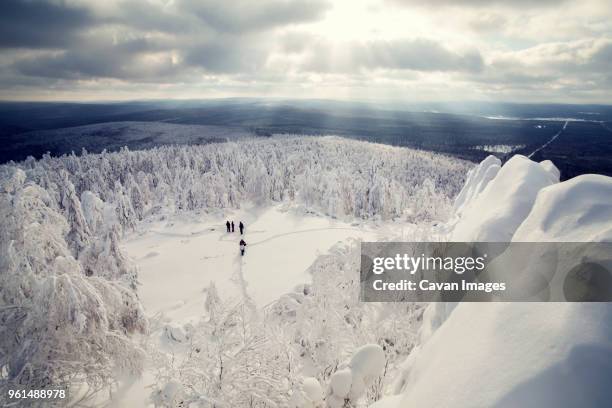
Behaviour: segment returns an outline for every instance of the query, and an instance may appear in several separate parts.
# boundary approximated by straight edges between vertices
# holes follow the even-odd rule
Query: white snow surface
[[[124,240],[124,249],[139,265],[139,295],[149,317],[156,316],[167,322],[159,331],[151,334],[153,346],[176,353],[181,351],[173,345],[186,342],[188,335],[183,328],[200,320],[204,312],[205,290],[212,281],[223,298],[242,301],[258,310],[293,291],[296,286],[310,282],[311,278],[306,271],[318,256],[325,253],[337,242],[355,238],[374,241],[380,238],[380,234],[389,233],[385,223],[349,223],[310,213],[291,206],[281,205],[263,207],[244,205],[242,209],[196,215],[174,216],[144,224],[143,231]],[[132,384],[113,401],[114,406],[152,406],[149,397],[153,375],[152,368],[146,368],[143,377]],[[238,225],[241,220],[246,224],[244,239],[247,243],[245,257],[240,257],[239,246],[240,235]],[[315,384],[306,380],[304,394],[310,400],[316,392]],[[234,220],[236,233],[227,233],[225,223],[227,219]]]
[[[612,348],[610,341],[612,334],[612,307],[600,304],[537,303],[499,303],[489,304],[465,303],[457,306],[448,319],[422,347],[412,352],[395,387],[404,395],[395,407],[415,406],[424,407],[551,407],[604,406],[605,396],[610,397],[609,387],[604,386],[612,373]]]
[[[393,395],[374,404],[374,408],[433,407],[608,407],[612,398],[612,305],[601,303],[432,303],[425,312],[418,345],[407,358],[393,388]],[[522,157],[515,157],[506,163],[480,194],[472,193],[485,177],[486,169],[497,164],[489,158],[479,167],[470,175],[463,192],[459,195],[454,228],[450,235],[455,239],[533,241],[612,241],[612,177],[585,175],[558,184],[558,170],[550,163],[539,164]]]
[[[608,242],[612,240],[612,178],[600,175],[589,174],[579,176],[564,182],[553,185],[542,190],[538,196],[529,215],[522,223],[513,236],[513,241],[536,242],[540,241],[573,242]]]
[[[269,207],[246,206],[242,209],[225,214],[202,215],[199,220],[174,218],[154,223],[144,232],[123,242],[127,253],[135,259],[139,267],[140,295],[143,304],[149,315],[162,313],[176,322],[185,323],[201,317],[204,304],[204,290],[212,280],[223,297],[231,297],[253,303],[257,308],[262,307],[291,291],[299,284],[310,282],[310,276],[305,272],[319,254],[324,253],[337,242],[353,237],[372,240],[377,238],[378,231],[370,226],[356,225],[312,214],[301,214],[278,205]],[[241,237],[247,242],[245,256],[241,258],[238,244],[241,238],[238,227],[239,220],[246,224],[245,234]],[[226,233],[225,219],[235,220],[235,233]]]

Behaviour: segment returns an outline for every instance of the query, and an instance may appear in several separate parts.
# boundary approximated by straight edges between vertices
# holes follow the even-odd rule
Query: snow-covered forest
[[[612,241],[612,180],[605,176],[585,175],[559,183],[559,170],[549,161],[539,163],[517,155],[504,164],[492,155],[477,166],[436,154],[328,137],[310,138],[280,137],[202,146],[163,147],[142,151],[74,155],[2,165],[0,174],[0,393],[18,387],[70,386],[72,406],[98,405],[181,407],[397,408],[407,406],[533,406],[605,406],[612,396],[603,384],[612,374],[610,348],[610,307],[606,304],[572,304],[368,303],[359,301],[360,239],[529,242]],[[223,220],[253,218],[246,231],[250,245],[244,258],[238,256],[234,235],[225,232]],[[164,294],[183,290],[189,299]],[[510,259],[519,274],[525,265]],[[238,297],[227,289],[232,285],[238,288]],[[141,373],[147,382],[138,386]]]
[[[49,192],[57,204],[64,200],[63,191],[73,187],[78,199],[85,191],[90,191],[103,201],[115,204],[119,223],[124,227],[130,228],[150,212],[162,207],[180,210],[238,207],[247,200],[258,202],[296,200],[330,216],[367,218],[375,216],[385,218],[406,216],[415,221],[438,219],[448,214],[450,199],[459,192],[470,163],[428,152],[346,140],[334,137],[306,138],[285,136],[269,140],[257,140],[196,146],[164,147],[141,151],[94,154],[71,155],[60,158],[45,157],[39,161],[30,159],[18,164],[31,180]]]
[[[78,396],[84,401],[101,390],[111,390],[121,374],[139,374],[148,349],[137,334],[147,335],[150,323],[139,301],[137,267],[120,248],[121,238],[149,218],[163,212],[179,213],[205,209],[238,208],[246,203],[292,202],[332,217],[431,223],[443,220],[451,211],[452,198],[459,192],[470,163],[426,152],[327,137],[313,138],[285,137],[201,146],[171,146],[142,151],[72,155],[55,158],[48,156],[0,166],[0,356],[2,393],[14,386],[78,385]],[[383,342],[388,364],[411,349],[410,328],[419,308],[413,305],[392,307],[384,311],[357,302],[356,293],[347,289],[348,299],[334,295],[338,285],[358,285],[353,274],[358,257],[352,248],[338,248],[335,254],[316,260],[312,287],[282,299],[255,319],[250,304],[231,304],[217,295],[213,284],[206,292],[206,311],[200,324],[176,336],[189,340],[188,360],[179,362],[158,354],[160,388],[155,401],[172,405],[176,398],[217,406],[286,406],[291,398],[296,405],[305,394],[303,372],[311,372],[310,384],[326,381],[342,368],[341,361],[361,344]],[[380,371],[375,367],[375,373],[362,372],[362,385],[351,394],[354,401],[368,393],[369,402],[380,398]],[[366,348],[364,360],[379,349]],[[346,397],[329,406],[344,406]],[[167,391],[178,381],[177,392]]]

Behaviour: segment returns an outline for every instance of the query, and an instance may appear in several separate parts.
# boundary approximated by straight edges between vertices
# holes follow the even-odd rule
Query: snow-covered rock
[[[364,379],[368,383],[380,375],[384,369],[386,361],[384,352],[380,346],[376,344],[369,344],[362,347],[356,351],[351,359],[349,364],[354,376],[358,376]]]
[[[602,395],[612,396],[609,388],[600,388],[602,382],[612,374],[612,348],[610,341],[612,330],[612,307],[603,304],[537,303],[463,303],[456,308],[448,319],[425,344],[410,355],[395,386],[403,396],[396,408],[408,406],[429,407],[489,407],[493,406],[550,407],[603,406]]]
[[[434,303],[431,303],[425,310],[423,314],[423,320],[419,332],[419,341],[423,342],[429,338],[444,322],[458,304],[457,302],[438,302]]]
[[[517,155],[508,161],[491,181],[489,181],[483,191],[461,206],[462,211],[451,235],[451,241],[506,242],[510,241],[515,231],[530,212],[537,195],[541,189],[553,184],[551,173],[539,164],[530,160],[523,156]]]
[[[491,155],[484,160],[476,167],[469,170],[464,187],[460,192],[454,202],[454,208],[455,214],[460,214],[462,211],[465,204],[471,201],[482,192],[487,185],[497,174],[501,167],[501,160],[495,156]]]
[[[395,380],[392,397],[384,398],[372,406],[376,408],[431,407],[608,407],[612,398],[612,388],[608,385],[612,374],[612,305],[604,303],[470,303],[448,304],[435,303],[429,305],[425,312],[418,344],[405,361],[400,374]],[[535,163],[523,157],[515,157],[506,163],[480,194],[464,193],[465,200],[455,210],[463,209],[451,237],[461,240],[520,241],[533,242],[610,241],[612,237],[612,178],[595,175],[584,175],[558,184],[558,171],[551,162]],[[529,267],[515,261],[513,266],[518,269]],[[466,184],[473,183],[472,176]]]
[[[312,406],[318,406],[322,403],[323,391],[321,386],[317,379],[310,377],[303,379],[302,389],[305,396],[312,404]]]
[[[612,240],[612,178],[600,175],[589,174],[576,177],[567,181],[543,189],[538,196],[529,215],[522,223],[513,236],[512,241],[535,242],[541,241],[576,242],[594,241],[599,242],[608,242]]]
[[[346,367],[342,368],[334,373],[330,379],[330,385],[328,395],[326,399],[327,405],[330,408],[343,407],[346,400],[354,404],[364,395],[367,389],[374,381],[378,377],[383,373],[386,363],[386,358],[383,350],[378,344],[368,344],[361,347],[356,351]]]
[[[289,402],[289,408],[319,408],[323,406],[323,390],[317,379],[312,377],[305,377],[300,385],[294,392]]]
[[[539,163],[545,170],[546,170],[551,174],[553,182],[557,183],[558,182],[560,181],[560,172],[558,168],[549,160],[545,160]]]
[[[352,376],[351,370],[349,368],[345,368],[335,372],[330,379],[330,385],[332,394],[340,398],[346,398],[351,390]]]
[[[583,175],[568,181],[545,188],[539,193],[532,210],[513,236],[513,241],[522,242],[612,242],[612,178],[596,175]],[[541,300],[582,299],[586,297],[596,299],[597,293],[568,291],[567,283],[573,280],[579,266],[591,261],[612,271],[612,257],[607,246],[585,246],[577,244],[567,244],[562,246],[552,245],[518,245],[510,247],[490,264],[488,269],[492,280],[496,281],[496,274],[505,275],[508,270],[513,270],[515,284],[512,292],[506,291],[504,295],[510,297],[525,296],[530,300]]]

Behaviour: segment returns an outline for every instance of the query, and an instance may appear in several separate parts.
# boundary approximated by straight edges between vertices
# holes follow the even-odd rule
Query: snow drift
[[[606,176],[589,174],[576,177],[562,183],[558,183],[541,191],[529,215],[521,224],[513,236],[513,241],[533,242],[539,241],[582,242],[609,242],[612,238],[612,178]]]
[[[451,234],[451,241],[505,242],[510,240],[514,232],[529,213],[540,190],[554,183],[554,179],[550,171],[536,163],[522,156],[517,155],[508,161],[502,168],[497,171],[496,163],[491,160],[485,160],[482,164],[490,164],[484,169],[479,168],[480,172],[476,174],[479,178],[475,177],[466,184],[466,188],[474,193],[463,195],[471,200],[459,204],[458,209],[460,217]]]
[[[612,306],[604,303],[477,303],[443,304],[429,304],[424,314],[419,343],[408,357],[394,385],[393,395],[374,404],[375,408],[424,407],[542,407],[609,406],[612,394],[609,384],[612,377]],[[538,163],[516,155],[498,170],[498,160],[488,158],[471,172],[466,183],[455,204],[455,217],[449,236],[454,240],[525,241],[610,241],[612,237],[612,178],[594,175],[584,175],[559,184],[559,171],[550,162]]]

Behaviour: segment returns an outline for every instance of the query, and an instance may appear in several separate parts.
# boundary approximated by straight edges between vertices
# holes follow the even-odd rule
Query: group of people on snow
[[[235,232],[235,225],[233,220],[231,221],[227,220],[226,223],[227,232],[231,233]],[[244,254],[247,243],[243,240],[245,239],[241,239],[239,243],[240,250],[242,257]],[[240,234],[243,235],[245,227],[242,221],[241,222],[240,220],[239,225]]]
[[[234,221],[229,221],[229,219],[226,223],[227,232],[235,232],[235,226]],[[240,234],[243,235],[244,229],[244,225],[242,221],[241,222],[240,220],[239,225]]]

